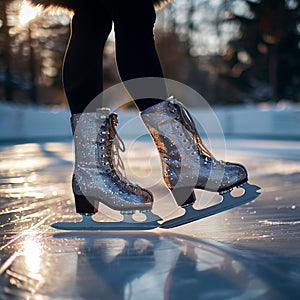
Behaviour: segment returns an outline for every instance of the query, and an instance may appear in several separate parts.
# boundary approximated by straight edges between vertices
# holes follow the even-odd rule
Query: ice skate
[[[125,150],[124,144],[119,137],[115,127],[118,123],[117,114],[111,113],[109,109],[103,108],[94,113],[87,113],[72,115],[71,122],[73,131],[75,148],[75,163],[72,181],[72,187],[75,200],[76,212],[82,215],[82,221],[73,223],[69,222],[60,222],[51,225],[56,229],[75,230],[107,230],[152,229],[158,226],[160,218],[151,212],[153,202],[153,198],[151,193],[137,185],[130,182],[122,173],[120,169],[122,162],[118,150]],[[96,222],[91,216],[98,212],[98,206],[99,202],[107,206],[115,211],[119,211],[123,216],[123,220],[114,222]],[[145,221],[138,221],[133,217],[135,212],[143,213]]]
[[[247,171],[242,165],[234,163],[220,161],[216,159],[204,145],[199,135],[192,117],[182,103],[172,97],[145,110],[140,114],[151,135],[156,145],[160,155],[163,172],[163,177],[167,187],[171,192],[177,204],[185,209],[184,215],[165,221],[160,226],[164,228],[170,228],[185,224],[229,209],[240,205],[255,199],[259,194],[257,191],[260,187],[247,183],[248,179]],[[196,209],[192,206],[196,200],[194,189],[207,190],[213,192],[217,192],[222,195],[223,199],[221,203],[212,206],[201,210]],[[232,189],[241,186],[244,190],[244,194],[239,197],[233,197],[230,193]]]

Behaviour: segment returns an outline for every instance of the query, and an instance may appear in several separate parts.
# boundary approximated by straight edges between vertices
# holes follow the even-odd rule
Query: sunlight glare
[[[29,272],[36,274],[39,272],[41,260],[40,258],[41,252],[41,245],[36,241],[30,238],[31,239],[26,240],[24,244],[24,247],[23,254],[25,258],[25,262]]]
[[[19,16],[19,21],[22,26],[24,26],[27,24],[32,20],[40,13],[41,9],[40,7],[35,7],[31,6],[28,2],[24,1],[23,1],[20,9]]]

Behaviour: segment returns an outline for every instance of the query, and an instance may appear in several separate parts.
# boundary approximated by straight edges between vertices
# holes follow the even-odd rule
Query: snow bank
[[[44,138],[66,137],[71,136],[71,133],[69,123],[70,114],[67,109],[45,107],[6,103],[0,103],[0,140],[16,140],[21,139]]]
[[[205,124],[206,128],[209,128],[209,134],[219,134],[221,129],[225,135],[239,136],[286,138],[300,138],[300,106],[290,105],[264,105],[220,107],[215,107],[214,111],[220,126],[215,126],[216,122],[212,120],[212,116],[210,112],[204,109],[195,109],[191,110],[192,114],[197,120],[200,125]],[[54,108],[16,104],[2,102],[0,105],[0,140],[11,140],[41,138],[52,138],[71,137],[71,132],[69,119],[70,115],[68,109],[58,108]],[[120,129],[122,136],[133,138],[147,133],[136,111],[128,111],[120,114]]]
[[[223,131],[225,135],[239,136],[243,136],[274,138],[300,138],[300,106],[290,104],[268,105],[261,104],[263,105],[243,106],[215,107],[214,111],[221,125]],[[192,112],[200,122],[206,118],[206,112],[198,109]]]

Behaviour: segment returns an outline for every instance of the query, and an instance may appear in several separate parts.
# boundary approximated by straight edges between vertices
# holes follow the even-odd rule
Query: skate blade
[[[76,222],[58,222],[50,225],[54,228],[60,230],[85,231],[114,231],[118,230],[122,231],[129,230],[149,230],[157,228],[161,224],[157,223],[162,219],[160,217],[150,212],[145,212],[147,220],[143,222],[139,222],[132,219],[131,215],[124,215],[124,219],[122,221],[110,222],[98,222],[93,220],[92,216],[82,215],[82,221]]]
[[[202,209],[198,210],[193,208],[193,203],[185,207],[185,214],[174,219],[168,220],[164,222],[160,225],[160,228],[172,228],[202,219],[216,214],[233,208],[242,205],[251,201],[257,198],[261,194],[256,191],[261,188],[255,185],[250,185],[249,183],[245,183],[242,187],[244,190],[244,194],[239,197],[233,197],[229,192],[222,195],[223,199],[221,203]]]

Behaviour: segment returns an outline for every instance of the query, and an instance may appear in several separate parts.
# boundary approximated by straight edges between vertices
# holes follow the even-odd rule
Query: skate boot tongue
[[[206,155],[213,158],[214,156],[206,147],[203,142],[197,130],[196,124],[195,123],[192,117],[189,112],[183,104],[175,98],[171,97],[172,98],[169,98],[171,106],[172,105],[174,105],[175,109],[178,110],[180,116],[185,129],[189,131],[192,134],[194,141],[198,146],[201,151]]]
[[[110,113],[110,109],[108,108],[99,108],[96,110],[96,114],[97,118],[101,119],[102,120],[103,120],[109,117]]]

